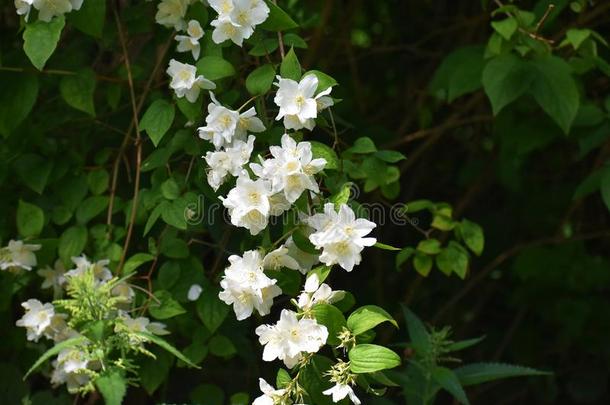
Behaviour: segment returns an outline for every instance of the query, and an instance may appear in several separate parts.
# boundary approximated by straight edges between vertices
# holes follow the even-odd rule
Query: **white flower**
[[[202,293],[203,289],[200,284],[193,284],[189,289],[187,295],[188,300],[191,301],[197,301]]]
[[[155,16],[155,19],[158,24],[168,27],[173,27],[176,31],[180,31],[184,29],[186,25],[184,18],[191,0],[162,0],[158,6],[158,10]]]
[[[305,128],[311,131],[315,126],[315,118],[310,118],[305,120],[301,120],[298,115],[285,115],[283,123],[286,129],[299,130]],[[318,114],[325,109],[335,104],[332,98],[328,96],[331,92],[332,88],[330,87],[315,96],[314,99],[316,102],[317,114]]]
[[[193,57],[196,61],[199,59],[200,51],[200,47],[199,40],[204,36],[204,32],[197,20],[192,20],[188,22],[188,26],[186,31],[188,35],[176,35],[175,40],[178,41],[177,50],[179,52],[191,52]]]
[[[223,184],[229,174],[233,176],[238,176],[242,173],[244,165],[249,161],[252,150],[255,137],[251,135],[246,142],[235,140],[232,146],[220,151],[212,152],[208,152],[204,157],[209,167],[207,174],[207,179],[210,186],[216,191],[222,183]]]
[[[271,186],[267,181],[260,179],[254,181],[250,179],[244,174],[237,178],[236,186],[228,193],[227,198],[222,198],[223,204],[228,210],[231,218],[231,222],[234,226],[243,227],[249,230],[252,235],[256,235],[266,228],[271,207],[269,199],[271,192]]]
[[[29,14],[31,10],[31,6],[33,5],[34,0],[15,0],[14,2],[17,14],[20,15],[24,15],[25,17],[25,21],[27,21],[29,17]]]
[[[149,318],[145,317],[132,318],[128,313],[121,313],[121,318],[126,329],[130,332],[136,333],[139,332],[146,332],[158,335],[165,335],[170,333],[166,329],[166,325],[162,323],[158,322],[150,322]],[[132,343],[136,343],[139,341],[135,338]]]
[[[356,219],[354,212],[345,204],[341,205],[338,214],[335,210],[334,204],[328,202],[324,207],[324,213],[315,214],[305,221],[316,230],[308,237],[317,249],[324,249],[320,257],[320,261],[328,265],[338,264],[347,271],[351,271],[353,267],[361,262],[361,251],[367,246],[373,246],[376,242],[376,238],[366,237],[376,226],[373,222],[360,218]]]
[[[219,294],[219,298],[228,305],[232,305],[238,321],[248,318],[255,309],[262,315],[268,314],[273,303],[273,298],[281,294],[281,290],[276,284],[276,280],[266,276],[263,271],[263,262],[260,252],[252,250],[244,253],[243,257],[233,255],[229,257],[230,266],[226,268],[220,284],[223,289]]]
[[[27,310],[21,319],[17,320],[16,325],[20,327],[25,327],[27,331],[27,340],[37,342],[51,324],[52,319],[55,314],[54,306],[50,303],[43,304],[38,300],[34,299],[30,299],[20,305]]]
[[[81,276],[89,271],[92,271],[95,280],[97,284],[103,284],[112,279],[112,273],[108,267],[107,267],[110,262],[109,260],[103,260],[93,263],[89,261],[85,255],[77,257],[72,257],[71,260],[76,266],[76,268],[72,269],[65,273],[66,278]]]
[[[263,267],[266,269],[275,270],[279,270],[282,268],[288,268],[294,270],[299,270],[300,267],[297,261],[288,254],[289,250],[284,246],[282,246],[268,253],[267,253],[263,260]]]
[[[209,2],[219,15],[211,24],[215,28],[212,34],[212,38],[215,43],[219,44],[229,39],[237,45],[242,46],[244,39],[250,38],[254,31],[255,26],[265,21],[269,14],[270,10],[263,0],[213,0]]]
[[[248,131],[251,132],[263,132],[265,128],[260,119],[256,117],[256,113],[253,107],[241,114],[237,111],[231,110],[225,107],[210,93],[212,102],[208,104],[208,114],[206,118],[206,126],[198,128],[199,138],[212,142],[217,150],[224,146],[230,145],[234,139],[244,140]]]
[[[53,17],[57,16],[62,15],[69,12],[74,8],[70,0],[34,0],[33,5],[39,12],[38,16],[39,20],[47,22],[51,21]]]
[[[124,302],[116,303],[120,306],[126,306],[123,304],[128,304],[132,302],[135,296],[135,292],[127,282],[122,281],[113,288],[111,292],[113,296],[122,298]]]
[[[68,373],[65,371],[63,365],[60,364],[58,360],[54,360],[52,364],[54,368],[51,374],[51,382],[53,386],[57,386],[66,383],[68,391],[72,393],[77,391],[81,387],[85,385],[89,382],[89,376],[83,371]]]
[[[201,89],[215,89],[216,85],[212,81],[205,79],[202,75],[196,76],[196,67],[192,65],[181,63],[171,58],[167,73],[171,78],[170,87],[174,90],[177,97],[179,98],[186,97],[187,100],[192,103],[196,102]]]
[[[262,161],[262,165],[254,163],[250,165],[254,173],[258,176],[271,182],[273,193],[283,192],[286,199],[289,203],[294,203],[306,189],[316,193],[320,191],[313,175],[322,170],[326,164],[326,160],[321,158],[313,159],[310,142],[304,142],[297,143],[288,134],[284,134],[281,139],[281,146],[271,146],[270,151],[273,158]]]
[[[353,390],[349,385],[345,384],[336,383],[333,387],[324,391],[323,390],[323,394],[331,396],[332,394],[332,400],[336,403],[342,400],[348,396],[352,403],[356,405],[360,405],[362,403],[359,399],[355,394]]]
[[[30,270],[37,265],[36,255],[32,252],[38,251],[41,247],[41,245],[25,244],[21,241],[10,240],[7,247],[0,249],[0,270],[15,269],[19,269]]]
[[[331,304],[341,300],[345,297],[345,291],[340,290],[336,291],[333,291],[330,286],[324,283],[320,284],[317,274],[312,274],[307,277],[304,290],[299,296],[297,300],[297,304],[300,309],[305,310],[311,309],[314,305],[323,303],[327,304]]]
[[[53,288],[55,295],[60,294],[59,293],[66,282],[65,274],[66,270],[61,260],[59,259],[55,261],[53,269],[49,266],[46,267],[37,271],[38,275],[44,278],[41,287],[43,289],[49,288]]]
[[[325,344],[328,337],[328,332],[325,326],[319,324],[313,319],[303,318],[299,320],[296,313],[285,308],[281,313],[280,319],[276,325],[262,325],[257,328],[255,332],[259,337],[259,342],[264,345],[263,358],[264,361],[272,361],[276,358],[283,361],[288,368],[294,367],[300,359],[303,353],[316,353]]]
[[[319,263],[319,257],[320,256],[303,251],[297,247],[293,240],[292,236],[286,240],[284,245],[288,250],[288,254],[292,257],[298,262],[299,266],[299,271],[303,274],[305,274],[311,270],[313,266]]]
[[[273,405],[277,403],[281,400],[282,396],[286,394],[286,389],[276,389],[265,381],[265,380],[259,377],[259,387],[263,395],[255,399],[252,405]]]
[[[278,82],[274,83],[279,87],[273,102],[280,107],[276,120],[280,120],[286,116],[292,116],[302,123],[304,123],[311,119],[316,119],[318,108],[316,99],[314,95],[318,86],[318,79],[314,74],[308,74],[298,82],[277,76]]]

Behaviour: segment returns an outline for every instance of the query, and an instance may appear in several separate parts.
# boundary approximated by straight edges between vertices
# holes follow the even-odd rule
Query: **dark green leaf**
[[[475,385],[504,378],[531,376],[540,376],[551,375],[551,373],[526,367],[514,365],[498,363],[475,363],[460,367],[454,370],[461,384],[465,386]]]
[[[158,99],[151,104],[146,111],[140,122],[140,129],[147,132],[156,148],[161,140],[173,123],[175,115],[175,109],[173,105],[162,99]]]
[[[436,367],[432,372],[432,379],[448,392],[456,399],[461,403],[465,405],[468,405],[469,403],[468,399],[456,374],[451,370],[447,368],[443,367]]]
[[[96,77],[94,72],[90,69],[85,69],[74,75],[69,75],[62,78],[60,82],[60,93],[67,104],[78,110],[95,117],[94,94],[96,83]]]
[[[300,81],[302,74],[301,70],[301,66],[293,48],[291,48],[282,61],[280,68],[280,74],[282,78],[291,79],[296,81]]]
[[[32,74],[0,73],[0,87],[3,89],[0,92],[0,134],[6,137],[12,133],[27,117],[35,104],[38,95],[39,85],[37,76]]]
[[[298,24],[283,10],[275,4],[270,1],[266,0],[265,2],[268,6],[270,10],[269,16],[259,27],[265,30],[272,31],[282,31],[298,27]]]
[[[56,16],[49,23],[39,20],[27,24],[23,34],[24,44],[24,51],[32,63],[38,70],[42,70],[48,60],[55,50],[60,38],[60,36],[65,24],[65,20],[63,16]]]
[[[44,224],[44,213],[42,209],[36,205],[25,202],[26,201],[19,200],[17,211],[17,228],[20,235],[25,238],[38,236],[42,231]]]
[[[80,9],[72,12],[68,14],[68,20],[74,27],[87,34],[100,39],[102,36],[106,14],[106,0],[85,0]]]
[[[262,95],[267,93],[271,88],[273,81],[275,77],[275,68],[270,64],[266,64],[259,67],[250,73],[246,79],[246,87],[248,91],[251,95]]]
[[[216,81],[221,79],[235,75],[236,71],[232,64],[226,60],[218,56],[203,56],[197,63],[197,72],[202,75],[207,79]]]

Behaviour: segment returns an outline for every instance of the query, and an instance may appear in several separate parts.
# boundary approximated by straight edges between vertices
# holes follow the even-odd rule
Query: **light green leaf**
[[[31,74],[24,74],[8,73],[2,72],[0,75],[0,87],[3,91],[0,91],[0,134],[7,137],[25,120],[31,111],[37,99],[39,89],[38,76]]]
[[[61,342],[57,343],[43,354],[30,368],[26,373],[23,378],[24,380],[35,370],[39,367],[46,361],[60,352],[65,349],[77,346],[82,343],[88,340],[86,337],[82,336],[71,338]]]
[[[390,245],[378,242],[377,241],[374,245],[374,247],[384,250],[393,251],[400,251],[401,249]]]
[[[351,330],[354,335],[359,335],[371,329],[384,322],[389,322],[398,328],[398,325],[391,315],[381,308],[374,305],[368,305],[359,308],[350,315],[347,320],[347,327]]]
[[[144,264],[153,260],[154,260],[154,256],[147,253],[137,253],[129,258],[125,263],[123,267],[123,274],[129,274],[135,271],[139,267]]]
[[[339,339],[337,337],[338,334],[346,324],[346,321],[344,316],[339,309],[332,305],[328,304],[317,304],[312,308],[312,312],[317,322],[326,327],[329,333],[327,343],[332,345],[336,345],[340,343]]]
[[[79,225],[68,228],[60,237],[58,247],[58,253],[63,262],[66,264],[71,262],[71,257],[77,256],[82,253],[86,245],[88,236],[87,228]]]
[[[407,158],[401,153],[396,151],[388,150],[382,150],[374,153],[374,156],[383,161],[390,163],[396,163],[402,160],[404,160]]]
[[[161,320],[168,319],[182,314],[186,312],[186,311],[172,296],[168,291],[163,290],[155,291],[154,295],[156,299],[151,303],[149,310],[150,314],[155,318]]]
[[[86,34],[90,35],[97,38],[101,38],[103,32],[104,24],[106,17],[106,0],[85,0],[80,9],[72,12],[68,14],[68,21],[75,27]]]
[[[515,377],[536,376],[544,376],[551,375],[551,373],[530,368],[516,365],[497,363],[474,363],[454,369],[454,372],[463,386],[477,385],[483,383],[500,379]]]
[[[326,164],[324,168],[327,170],[335,170],[339,169],[339,159],[337,155],[333,149],[326,145],[322,143],[315,141],[310,141],[313,158],[322,158],[326,160]]]
[[[418,243],[417,250],[418,250],[428,255],[434,255],[440,253],[441,249],[441,246],[439,241],[435,239],[426,239],[428,240],[423,240]]]
[[[517,30],[518,28],[518,23],[516,19],[512,17],[509,17],[505,19],[500,21],[492,21],[491,24],[495,31],[499,33],[505,40],[510,40]]]
[[[169,200],[173,200],[177,199],[180,195],[180,188],[175,179],[171,178],[165,181],[161,185],[161,190],[163,197]]]
[[[44,224],[44,213],[42,209],[36,205],[25,202],[26,201],[19,200],[17,211],[17,216],[16,220],[17,224],[17,228],[20,235],[25,238],[38,236],[42,231]]]
[[[196,64],[198,73],[203,75],[206,79],[215,81],[218,80],[235,75],[236,71],[231,63],[219,56],[204,56]]]
[[[433,258],[421,252],[416,252],[413,261],[413,265],[415,269],[418,273],[424,277],[427,277],[430,272],[432,268],[433,262]]]
[[[483,71],[482,78],[483,87],[492,105],[494,115],[496,115],[507,105],[514,101],[528,90],[533,80],[528,65],[517,56],[513,54],[504,54],[493,59],[487,64]]]
[[[167,351],[174,356],[190,366],[194,368],[201,368],[194,364],[185,356],[179,351],[165,340],[160,337],[147,332],[132,332],[137,335],[138,335],[155,344]]]
[[[127,382],[123,375],[117,370],[113,370],[103,374],[95,380],[95,384],[102,395],[106,404],[107,405],[121,405],[127,390]]]
[[[306,72],[303,76],[304,77],[310,74],[312,74],[316,76],[318,80],[318,86],[316,90],[316,94],[338,84],[334,78],[327,74],[318,70],[311,70]]]
[[[282,61],[280,68],[280,74],[282,78],[290,79],[294,80],[298,82],[302,78],[301,66],[299,61],[295,53],[293,48],[291,48]]]
[[[484,238],[483,229],[477,224],[466,219],[463,219],[459,225],[459,232],[465,243],[467,247],[471,249],[477,256],[481,255],[484,248]]]
[[[283,10],[275,4],[269,0],[265,0],[265,2],[268,6],[270,10],[269,16],[259,27],[265,30],[272,31],[282,31],[298,27],[298,24]]]
[[[23,34],[24,44],[24,51],[32,63],[38,70],[42,70],[48,60],[55,50],[60,38],[60,36],[65,24],[65,20],[63,16],[56,16],[49,23],[39,20],[27,24]]]
[[[448,276],[455,272],[461,279],[465,278],[467,272],[469,259],[468,254],[463,247],[456,242],[451,241],[448,246],[440,252],[436,258],[436,263],[439,269]]]
[[[157,99],[148,108],[144,114],[140,122],[140,129],[147,132],[151,139],[156,148],[173,123],[175,115],[175,109],[174,105],[162,99]]]
[[[67,104],[76,109],[95,117],[94,94],[96,83],[96,77],[94,72],[90,69],[85,69],[80,71],[75,75],[64,76],[60,82],[60,93]]]
[[[590,29],[571,28],[566,31],[566,37],[569,42],[575,50],[578,50],[584,41],[591,36],[592,32]]]
[[[275,68],[270,64],[266,64],[259,67],[250,73],[246,79],[246,87],[248,91],[251,95],[262,95],[267,93],[271,88],[273,81],[275,77]]]
[[[461,403],[465,405],[469,405],[469,401],[456,374],[451,370],[447,368],[443,367],[436,367],[432,372],[432,379]]]
[[[360,344],[351,349],[348,354],[350,362],[350,368],[352,372],[356,374],[369,373],[393,368],[399,366],[401,363],[400,357],[396,353],[389,349],[382,346],[370,344]]]
[[[377,148],[371,138],[367,137],[359,137],[354,143],[352,147],[346,150],[346,152],[357,154],[368,154],[377,152]]]

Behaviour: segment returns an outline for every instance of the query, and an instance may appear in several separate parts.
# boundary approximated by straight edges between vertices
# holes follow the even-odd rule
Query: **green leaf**
[[[290,79],[294,80],[298,82],[302,78],[301,66],[293,48],[291,48],[282,61],[280,68],[280,74],[282,78]]]
[[[152,358],[147,356],[142,359],[138,372],[139,379],[142,386],[150,396],[162,385],[162,384],[167,378],[173,362],[173,357],[168,353],[164,351],[159,351],[159,353],[154,353],[156,358]]]
[[[340,342],[337,336],[338,334],[346,324],[346,321],[344,316],[339,309],[332,305],[328,304],[317,304],[312,308],[312,312],[318,323],[325,326],[327,328],[329,333],[327,343],[334,345],[338,345]]]
[[[432,201],[428,200],[416,200],[405,204],[405,212],[409,213],[413,213],[422,211],[424,210],[428,210],[434,207],[434,203]]]
[[[147,253],[137,253],[129,258],[125,263],[123,267],[123,274],[129,274],[135,271],[137,268],[146,263],[154,260],[154,256]]]
[[[431,348],[430,340],[430,336],[426,328],[420,319],[412,312],[406,306],[402,305],[403,312],[406,322],[411,345],[417,353],[423,356],[430,352]]]
[[[357,374],[368,373],[389,369],[399,366],[401,363],[400,357],[396,353],[389,349],[382,346],[370,344],[360,344],[351,349],[348,354],[350,362],[350,368],[352,372]]]
[[[75,27],[84,33],[100,39],[102,36],[106,14],[106,0],[85,0],[80,9],[72,12],[68,14],[68,21]]]
[[[335,209],[337,209],[343,204],[347,204],[351,196],[352,190],[355,184],[351,182],[345,182],[341,187],[338,192],[330,196],[329,201],[335,205]]]
[[[167,351],[174,356],[190,366],[196,368],[201,368],[194,364],[185,356],[179,351],[165,340],[160,337],[147,332],[132,332],[135,334],[157,345]]]
[[[88,236],[87,228],[79,225],[68,228],[60,237],[58,247],[58,254],[64,263],[70,263],[70,259],[75,256],[77,256],[82,253],[86,245]]]
[[[292,32],[288,33],[287,33],[283,35],[284,44],[289,47],[307,49],[307,44],[303,38],[296,34]]]
[[[23,183],[39,194],[42,194],[47,184],[49,176],[53,167],[53,161],[34,154],[24,154],[26,155],[21,155],[19,159],[15,161],[14,166],[15,170]]]
[[[235,69],[231,63],[219,56],[204,56],[196,64],[198,73],[203,75],[206,79],[214,81],[233,76],[236,72]]]
[[[374,153],[374,156],[383,161],[390,163],[396,163],[402,160],[404,160],[407,158],[401,153],[396,151],[388,150],[382,150]]]
[[[94,94],[96,83],[95,73],[90,69],[85,69],[80,71],[75,75],[64,76],[60,82],[60,93],[67,104],[76,109],[95,117]]]
[[[454,369],[454,371],[460,382],[464,386],[477,385],[483,383],[500,379],[515,377],[536,376],[545,376],[553,374],[551,373],[521,366],[498,363],[474,363]]]
[[[465,405],[469,405],[469,401],[456,374],[451,370],[447,368],[443,367],[436,367],[432,372],[432,379],[461,403]]]
[[[174,105],[162,99],[157,99],[148,108],[144,114],[140,122],[140,129],[147,132],[151,139],[156,148],[173,123],[175,115],[175,109]]]
[[[275,77],[275,68],[270,64],[266,64],[259,67],[253,71],[247,76],[246,81],[246,87],[248,91],[251,95],[262,95],[267,93],[271,89],[273,81]]]
[[[320,253],[310,241],[303,233],[299,228],[292,233],[292,237],[295,244],[299,249],[307,253],[311,254],[316,255]]]
[[[60,36],[65,24],[65,20],[63,16],[56,16],[49,23],[39,20],[27,24],[23,34],[24,44],[24,51],[32,63],[38,70],[42,70],[48,60],[55,50],[60,38]]]
[[[440,252],[436,258],[436,263],[439,269],[448,276],[455,272],[461,279],[465,278],[467,272],[469,259],[468,254],[463,247],[456,242],[451,241],[448,246]]]
[[[218,289],[210,287],[203,289],[200,299],[197,302],[197,313],[202,322],[209,331],[213,333],[220,327],[226,318],[231,308],[218,298]]]
[[[108,189],[110,177],[108,171],[104,169],[94,170],[89,173],[87,177],[87,181],[90,192],[95,195],[99,195],[103,193]]]
[[[338,84],[336,80],[332,77],[325,73],[318,70],[310,70],[303,75],[304,77],[310,74],[312,74],[316,76],[318,80],[318,85],[316,91],[318,93],[325,90]]]
[[[226,358],[230,357],[237,353],[237,349],[233,343],[230,339],[222,335],[216,335],[212,337],[209,343],[209,348],[210,352],[216,356]]]
[[[416,251],[413,261],[413,265],[416,271],[425,278],[429,274],[432,268],[433,262],[433,258],[423,253]]]
[[[35,103],[38,96],[39,87],[38,76],[31,74],[26,74],[4,73],[0,73],[0,87],[3,91],[0,91],[0,134],[7,137],[24,121],[31,111]]]
[[[170,202],[167,201],[160,204],[161,210],[160,214],[164,222],[178,229],[183,230],[187,230],[187,224],[185,216],[186,202],[182,199],[177,199]]]
[[[406,247],[399,252],[396,257],[395,262],[396,269],[399,270],[402,265],[415,253],[415,249],[411,247]]]
[[[298,24],[283,10],[275,4],[268,0],[264,1],[268,6],[270,10],[269,16],[263,23],[257,26],[265,30],[272,31],[282,31],[298,27]]]
[[[127,389],[127,381],[119,370],[113,370],[103,374],[95,380],[95,384],[104,398],[106,405],[121,405],[125,396]]]
[[[171,178],[165,181],[161,185],[161,192],[164,198],[169,200],[173,200],[177,199],[180,195],[180,188],[175,179]]]
[[[482,78],[483,87],[492,105],[494,115],[496,115],[507,105],[514,101],[528,90],[533,79],[529,72],[528,65],[517,56],[513,54],[504,54],[493,59],[487,64],[483,71]]]
[[[418,250],[428,255],[434,255],[440,253],[441,249],[441,246],[439,241],[435,239],[426,239],[428,240],[423,240],[418,243],[417,250]]]
[[[457,351],[459,351],[470,347],[475,345],[479,343],[485,339],[485,336],[481,336],[481,337],[459,341],[451,343],[448,347],[448,351],[452,352]]]
[[[499,33],[505,40],[510,40],[517,30],[519,25],[516,19],[512,17],[510,17],[500,21],[492,21],[491,24],[495,31]]]
[[[310,141],[313,158],[322,158],[326,160],[326,164],[324,168],[327,170],[338,170],[340,166],[338,157],[334,150],[328,146],[322,143],[315,141]]]
[[[578,50],[585,40],[591,36],[592,32],[590,29],[584,29],[572,28],[567,30],[566,37],[569,42],[575,50]]]
[[[319,283],[323,283],[327,278],[331,271],[331,267],[329,266],[323,265],[319,265],[308,272],[308,276],[315,274],[318,276]]]
[[[109,196],[93,196],[84,200],[81,205],[77,208],[76,215],[77,222],[80,224],[87,224],[91,220],[100,214],[105,211],[109,203]]]
[[[258,41],[252,49],[248,53],[249,55],[256,56],[264,56],[269,55],[277,49],[279,45],[279,42],[277,38],[268,38],[261,41]]]
[[[478,256],[483,252],[484,246],[484,236],[482,228],[477,224],[466,219],[463,219],[459,225],[459,232],[464,241],[464,242],[469,249]]]
[[[351,330],[354,335],[359,335],[371,329],[384,322],[389,322],[398,328],[398,325],[391,315],[383,309],[374,305],[368,305],[359,308],[350,315],[347,320],[347,327]]]
[[[368,137],[359,137],[354,143],[352,147],[346,150],[346,152],[357,154],[368,154],[377,152],[377,149],[372,139]]]
[[[41,356],[37,360],[30,368],[25,374],[23,378],[24,380],[35,370],[46,361],[52,357],[56,355],[63,350],[69,348],[74,347],[88,340],[83,336],[78,336],[55,344],[55,345],[48,350]]]
[[[429,87],[431,93],[435,94],[438,98],[443,99],[450,103],[459,97],[477,90],[481,87],[481,78],[483,69],[485,65],[484,54],[484,50],[482,46],[469,46],[460,48],[447,55],[436,71]]]
[[[42,231],[44,224],[44,211],[36,205],[25,202],[26,201],[19,200],[17,211],[17,216],[16,220],[17,224],[17,228],[20,235],[25,238],[38,236]]]
[[[285,369],[281,368],[280,368],[276,376],[276,386],[278,389],[285,388],[292,380],[292,379],[289,373]]]
[[[390,245],[378,242],[374,244],[374,247],[384,250],[393,251],[400,251],[401,249]]]
[[[172,296],[170,292],[163,290],[155,291],[154,295],[156,299],[152,302],[149,308],[149,313],[155,318],[161,320],[167,319],[186,313],[186,311]]]
[[[536,59],[530,62],[537,71],[536,79],[531,82],[530,92],[542,108],[561,128],[567,135],[579,109],[580,102],[580,98],[576,83],[571,74],[571,69],[567,62],[560,58],[555,56],[548,56]]]

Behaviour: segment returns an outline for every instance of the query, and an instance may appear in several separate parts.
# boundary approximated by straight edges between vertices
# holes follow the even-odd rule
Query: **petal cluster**
[[[313,129],[315,125],[315,121],[320,111],[335,104],[329,95],[332,90],[331,86],[315,95],[319,85],[319,79],[314,74],[307,74],[298,83],[294,80],[277,76],[277,82],[275,83],[278,88],[274,101],[279,108],[279,110],[276,120],[283,119],[284,127],[287,129],[299,130],[305,128],[309,130]]]
[[[171,59],[166,73],[171,77],[170,86],[174,91],[178,98],[186,97],[187,100],[192,103],[196,102],[202,89],[215,89],[216,85],[211,81],[207,79],[202,75],[197,75],[196,68],[195,66],[188,64],[179,62],[174,59]]]
[[[268,18],[270,10],[263,0],[207,0],[211,7],[218,13],[218,17],[210,23],[214,27],[212,38],[215,43],[219,44],[227,40],[229,40],[241,47],[244,40],[251,37],[256,26],[262,23]]]

